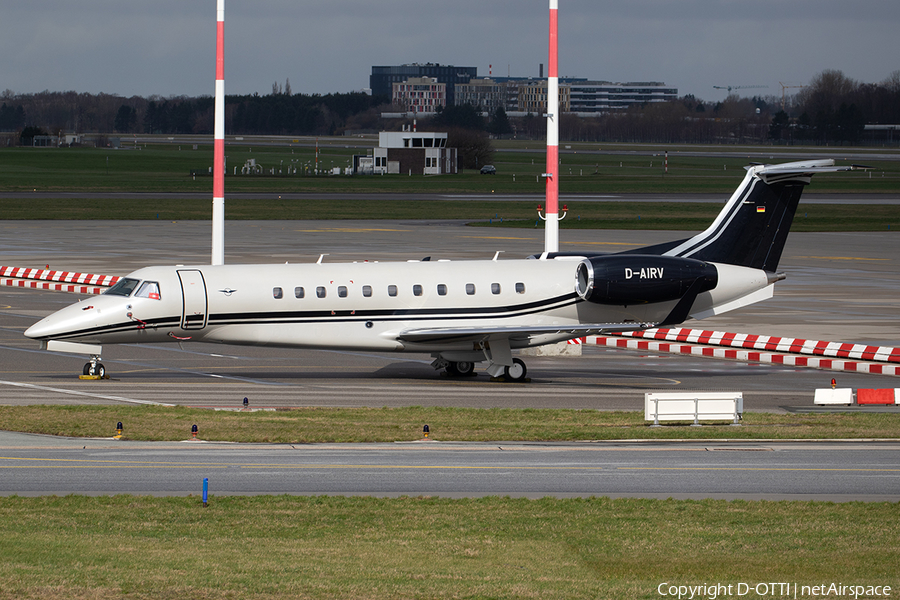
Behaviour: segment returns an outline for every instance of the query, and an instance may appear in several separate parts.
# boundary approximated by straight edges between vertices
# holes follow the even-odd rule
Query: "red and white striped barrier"
[[[99,294],[109,287],[115,284],[121,277],[115,276],[19,267],[0,266],[0,285],[11,287],[15,287],[85,294]]]
[[[801,367],[808,367],[828,370],[900,376],[900,365],[834,359],[775,352],[727,348],[704,345],[699,341],[688,344],[630,338],[623,336],[592,336],[588,338],[588,343],[614,348],[685,354],[713,358],[726,359]]]
[[[684,328],[654,329],[616,334],[626,337],[683,342],[724,347],[772,351],[784,353],[879,362],[900,363],[900,348],[875,346],[860,344],[820,341],[749,334],[740,334]]]

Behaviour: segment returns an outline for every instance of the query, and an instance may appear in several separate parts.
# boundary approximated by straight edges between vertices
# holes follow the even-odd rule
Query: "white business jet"
[[[45,349],[80,352],[92,356],[83,374],[104,376],[106,371],[100,360],[102,343],[213,342],[244,345],[428,353],[434,358],[433,366],[454,375],[471,375],[477,363],[485,363],[488,374],[512,381],[525,380],[526,366],[511,351],[589,335],[673,325],[730,311],[772,297],[775,282],[785,277],[776,270],[801,193],[814,173],[854,169],[826,159],[769,166],[754,164],[708,230],[687,239],[616,254],[546,254],[517,260],[375,262],[291,264],[146,267],[129,274],[108,290],[54,313],[29,328],[24,335],[41,341]]]

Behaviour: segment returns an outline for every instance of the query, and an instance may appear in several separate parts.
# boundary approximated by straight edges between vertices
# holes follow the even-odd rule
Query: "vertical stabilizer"
[[[769,166],[757,165],[749,167],[744,179],[710,227],[696,236],[664,247],[660,246],[633,251],[637,253],[659,253],[666,256],[674,256],[754,268],[774,272],[777,268],[803,189],[810,181],[813,173],[849,170],[853,167],[835,167],[832,160],[819,160]]]

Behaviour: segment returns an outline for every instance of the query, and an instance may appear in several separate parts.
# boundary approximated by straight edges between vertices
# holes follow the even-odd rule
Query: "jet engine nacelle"
[[[701,279],[700,288],[697,293],[714,289],[719,281],[716,267],[712,264],[697,260],[686,258],[651,255],[626,254],[593,257],[582,260],[577,266],[575,289],[580,298],[593,303],[612,305],[628,305],[661,302],[680,299],[697,280]]]

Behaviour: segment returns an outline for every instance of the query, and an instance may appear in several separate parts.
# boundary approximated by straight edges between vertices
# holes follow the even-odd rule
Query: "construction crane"
[[[712,86],[716,89],[725,89],[730,94],[732,90],[743,89],[762,88],[766,88],[769,86],[759,85],[745,85],[743,86]]]
[[[791,88],[802,88],[806,86],[802,85],[789,85],[779,82],[782,88],[782,100],[781,107],[783,112],[785,109],[785,90]]]

